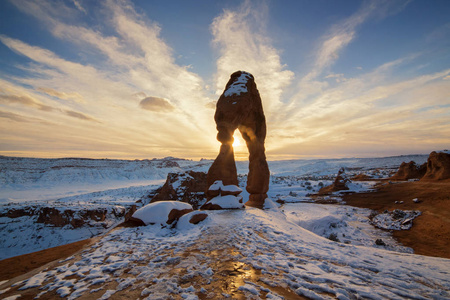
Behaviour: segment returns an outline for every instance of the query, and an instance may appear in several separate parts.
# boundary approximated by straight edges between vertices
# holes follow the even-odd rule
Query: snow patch
[[[220,180],[216,180],[209,188],[208,190],[211,191],[220,191],[227,192],[238,193],[242,192],[242,189],[235,185],[223,185],[223,182]]]
[[[238,95],[238,96],[244,93],[248,92],[246,85],[249,79],[251,79],[251,74],[250,74],[246,72],[242,72],[242,73],[228,88],[224,93],[224,96],[227,97],[234,95]]]
[[[421,215],[421,211],[405,211],[397,209],[392,212],[385,212],[377,215],[372,218],[372,224],[377,227],[382,229],[389,230],[408,230],[412,227],[412,223],[413,219]]]

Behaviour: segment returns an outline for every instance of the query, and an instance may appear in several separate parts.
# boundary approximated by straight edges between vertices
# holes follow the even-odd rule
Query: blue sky
[[[0,1],[0,155],[44,157],[145,158],[171,156],[190,158],[215,158],[219,147],[213,118],[215,102],[223,91],[230,74],[238,69],[253,73],[262,98],[268,126],[266,148],[269,159],[329,157],[363,157],[423,153],[450,147],[450,1],[282,1],[145,1],[141,0],[75,1],[36,1]],[[238,159],[245,159],[247,152],[242,142],[235,148]]]

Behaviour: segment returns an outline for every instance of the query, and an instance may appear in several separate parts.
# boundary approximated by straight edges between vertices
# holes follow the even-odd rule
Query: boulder
[[[410,163],[402,162],[396,174],[395,174],[389,179],[392,180],[401,180],[418,179],[422,178],[426,172],[427,168],[426,164],[420,165],[418,165],[413,161],[408,162]]]
[[[242,196],[227,195],[223,196],[219,195],[209,200],[201,207],[201,209],[210,210],[233,209],[240,209],[245,208],[244,204],[243,203]]]
[[[169,225],[176,221],[182,216],[187,213],[193,211],[192,206],[187,203],[176,201],[158,201],[160,202],[151,203],[135,211],[132,216],[132,220],[138,219],[142,221],[145,225],[154,224]]]
[[[210,168],[207,175],[207,187],[211,186],[218,180],[222,181],[224,185],[238,185],[237,172],[234,157],[234,152],[232,144],[234,140],[233,135],[237,128],[246,142],[249,152],[249,170],[246,190],[250,193],[250,197],[246,205],[254,207],[263,208],[269,186],[270,173],[266,159],[264,143],[266,135],[266,123],[260,96],[255,83],[253,75],[249,73],[241,71],[233,73],[217,103],[214,117],[218,131],[217,140],[222,143],[218,155]],[[207,196],[209,200],[216,196],[215,192],[207,190]]]
[[[242,189],[235,185],[224,185],[222,181],[220,180],[216,180],[208,189],[208,194],[212,196],[213,197],[220,195],[224,196],[229,195],[237,196],[238,195],[242,192]]]
[[[424,181],[428,181],[441,180],[450,179],[450,155],[448,151],[436,152],[431,152],[427,161],[427,167],[425,175],[420,179]]]

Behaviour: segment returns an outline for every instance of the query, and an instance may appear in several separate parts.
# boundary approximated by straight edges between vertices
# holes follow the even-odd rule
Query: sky
[[[101,1],[79,0],[13,0],[0,2],[0,155],[50,158],[75,157],[141,159],[170,156],[193,159],[215,158],[219,150],[214,119],[215,105],[232,73],[240,69],[252,73],[261,96],[267,123],[266,154],[269,160],[313,158],[369,157],[427,153],[450,148],[450,0],[423,0],[355,1],[351,0],[207,1],[201,0],[179,1],[109,0]],[[241,137],[236,133],[236,160],[246,159],[248,153]]]

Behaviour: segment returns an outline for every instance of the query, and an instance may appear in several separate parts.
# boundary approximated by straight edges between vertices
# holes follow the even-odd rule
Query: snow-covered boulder
[[[223,196],[219,195],[219,196],[213,198],[206,203],[200,208],[203,209],[210,210],[231,209],[241,209],[245,208],[244,204],[243,203],[242,196],[238,196],[228,195]]]
[[[390,212],[387,211],[377,215],[372,218],[371,223],[375,226],[382,229],[389,230],[408,230],[412,227],[412,223],[413,219],[421,215],[421,211],[412,211],[395,209],[394,211]]]
[[[240,194],[242,191],[242,189],[235,185],[224,185],[222,181],[220,180],[216,180],[208,189],[208,195],[215,197],[219,195],[223,196],[230,195],[236,196]]]
[[[131,218],[140,219],[145,225],[154,224],[171,224],[185,214],[194,210],[191,205],[187,203],[176,201],[161,201],[159,202],[151,203],[135,211]]]

